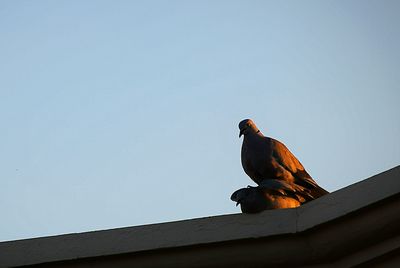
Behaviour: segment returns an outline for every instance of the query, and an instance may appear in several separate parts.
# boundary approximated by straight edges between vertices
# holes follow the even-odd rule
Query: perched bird
[[[244,136],[241,153],[241,160],[244,171],[251,179],[259,185],[265,184],[265,180],[276,180],[285,182],[294,187],[299,187],[297,194],[301,193],[306,202],[327,194],[328,192],[317,184],[307,172],[299,161],[289,150],[284,144],[272,138],[263,135],[251,119],[245,119],[239,123],[240,132],[239,137]],[[247,190],[242,193],[252,193],[257,190]],[[257,191],[261,190],[265,192],[263,186]]]
[[[300,206],[305,200],[301,195],[296,194],[296,190],[290,186],[287,188],[283,181],[273,180],[264,180],[269,183],[267,183],[261,186],[254,187],[250,186],[238,190],[233,193],[231,197],[231,200],[236,202],[237,207],[240,203],[242,213],[257,213],[266,210],[275,209],[292,208]]]

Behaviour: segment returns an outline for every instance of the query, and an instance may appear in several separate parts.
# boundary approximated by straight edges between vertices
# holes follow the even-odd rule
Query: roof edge
[[[295,209],[286,209],[265,211],[259,214],[235,214],[171,222],[90,232],[20,240],[4,242],[0,243],[0,267],[26,265],[94,257],[140,252],[152,250],[169,249],[202,244],[208,244],[255,238],[264,238],[281,235],[300,233],[332,221],[396,195],[400,192],[400,165],[389,170],[324,196]]]

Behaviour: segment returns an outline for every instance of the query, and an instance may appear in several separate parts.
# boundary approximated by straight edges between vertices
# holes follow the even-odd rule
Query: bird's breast
[[[275,177],[274,171],[275,169],[269,164],[272,163],[271,156],[268,152],[268,146],[264,146],[266,145],[260,141],[244,140],[242,147],[241,154],[241,160],[243,168],[246,174],[257,183],[259,183],[265,178],[270,178]]]

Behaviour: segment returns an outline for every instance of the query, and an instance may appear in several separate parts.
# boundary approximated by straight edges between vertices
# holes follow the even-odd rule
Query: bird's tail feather
[[[318,198],[324,195],[328,194],[330,193],[321,187],[319,186],[316,187],[311,189],[310,192],[310,193],[314,198]]]

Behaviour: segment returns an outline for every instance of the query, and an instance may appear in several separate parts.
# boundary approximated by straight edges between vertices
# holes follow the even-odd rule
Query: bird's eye
[[[247,123],[246,126],[249,127],[250,127],[250,123]]]

